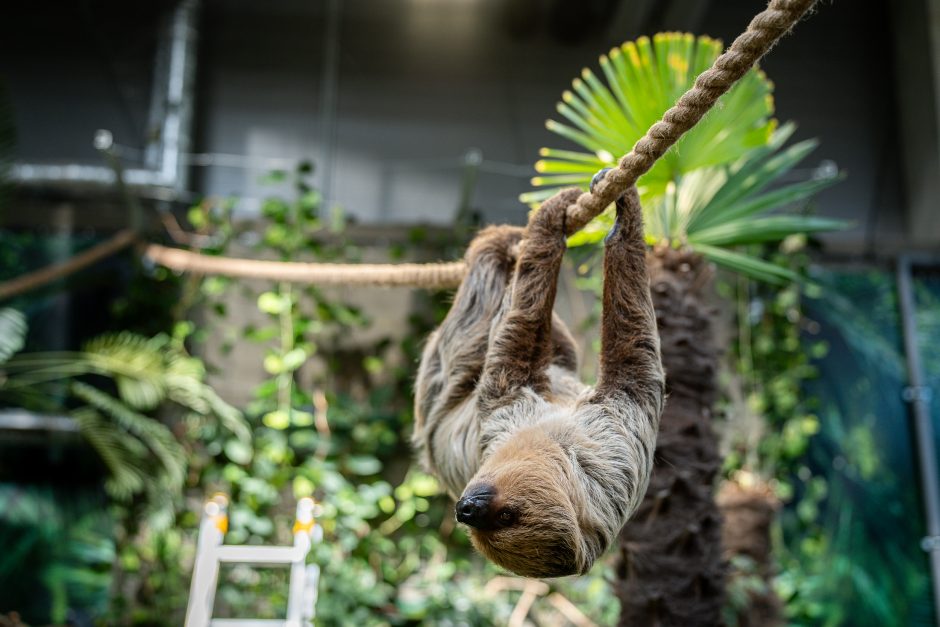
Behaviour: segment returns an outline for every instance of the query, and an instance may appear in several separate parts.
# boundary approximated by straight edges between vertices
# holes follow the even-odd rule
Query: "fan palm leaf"
[[[696,38],[688,34],[660,33],[651,40],[645,37],[621,45],[600,58],[600,65],[606,84],[590,69],[585,69],[563,96],[556,109],[566,122],[547,120],[546,128],[590,150],[586,153],[543,149],[535,170],[541,175],[532,180],[535,185],[550,187],[522,196],[525,202],[538,202],[564,186],[572,184],[586,187],[596,170],[614,165],[619,156],[629,151],[637,141],[692,84],[698,73],[710,66],[722,49],[722,42],[706,37]],[[759,71],[753,70],[724,96],[717,107],[668,151],[639,182],[641,197],[663,193],[666,185],[678,175],[700,168],[732,162],[752,149],[766,144],[775,126],[772,118],[771,85]]]
[[[810,177],[797,183],[787,182],[796,166],[817,147],[815,139],[784,146],[796,128],[792,123],[778,128],[773,116],[772,84],[760,70],[752,69],[721,98],[715,108],[681,138],[637,183],[646,214],[646,232],[650,241],[690,246],[714,263],[761,280],[778,282],[792,280],[795,276],[735,248],[781,240],[793,234],[822,232],[846,227],[846,222],[797,214],[766,215],[783,207],[804,205],[814,195],[839,180],[839,176]],[[532,184],[540,188],[522,195],[522,201],[537,204],[563,187],[574,185],[587,189],[594,174],[603,167],[616,167],[617,157],[627,152],[715,60],[723,48],[720,42],[710,38],[674,33],[664,33],[625,44],[600,57],[601,78],[586,68],[563,95],[556,109],[564,121],[548,120],[546,128],[586,150],[542,148]],[[608,211],[568,240],[574,246],[598,242],[611,227],[612,217]]]
[[[121,429],[116,432],[137,440],[144,445],[158,462],[161,474],[170,488],[178,489],[182,486],[186,464],[186,456],[183,448],[168,428],[153,418],[130,409],[126,403],[103,392],[94,387],[75,380],[70,387],[73,394],[98,412],[111,418]]]

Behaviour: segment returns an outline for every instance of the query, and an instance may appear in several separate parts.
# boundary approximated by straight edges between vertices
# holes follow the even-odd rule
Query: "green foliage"
[[[0,581],[5,582],[0,592],[0,605],[6,611],[16,609],[27,622],[34,617],[45,617],[54,624],[65,624],[71,608],[83,608],[90,613],[101,614],[106,610],[111,568],[114,558],[114,545],[105,535],[114,523],[102,499],[75,495],[71,486],[49,487],[24,487],[0,484],[0,545],[5,548],[0,557]],[[41,583],[43,593],[37,593],[37,583]]]
[[[742,252],[739,247],[766,242],[778,242],[793,234],[806,234],[845,228],[846,222],[795,214],[767,215],[780,207],[805,204],[813,195],[840,180],[832,176],[795,183],[780,184],[791,170],[817,146],[812,139],[782,148],[796,128],[790,123],[776,130],[773,115],[772,85],[760,70],[752,70],[720,99],[715,108],[677,142],[637,183],[646,214],[645,230],[649,241],[690,246],[716,264],[761,281],[782,284],[798,278],[784,267]],[[652,38],[628,42],[599,59],[606,84],[586,68],[573,83],[573,91],[565,91],[557,109],[573,126],[549,120],[547,128],[591,152],[543,148],[533,185],[547,188],[522,195],[523,202],[538,203],[565,186],[576,185],[586,190],[593,175],[603,167],[612,167],[692,84],[696,76],[710,65],[721,51],[720,41],[678,33],[661,33]],[[608,210],[568,241],[573,246],[599,242],[611,227],[613,217]]]
[[[18,310],[11,308],[0,309],[0,364],[6,361],[13,355],[22,349],[25,342],[27,327],[25,316]]]
[[[826,273],[816,278],[824,287],[820,301],[806,301],[812,317],[819,321],[820,333],[829,336],[830,352],[815,361],[823,376],[806,384],[806,391],[819,398],[820,431],[810,442],[799,473],[812,477],[805,490],[796,493],[795,506],[782,516],[782,571],[777,582],[791,620],[801,624],[840,625],[929,624],[933,621],[927,556],[918,545],[925,532],[916,485],[915,454],[908,429],[898,427],[906,423],[908,410],[899,395],[906,377],[893,273],[872,272]],[[925,308],[935,311],[939,304],[936,298]]]
[[[172,496],[182,488],[186,468],[186,454],[184,448],[167,426],[146,412],[152,412],[171,403],[191,417],[199,419],[217,419],[239,438],[246,441],[250,436],[239,412],[222,401],[204,381],[206,373],[202,362],[187,354],[180,341],[164,335],[146,338],[127,332],[103,336],[91,341],[79,352],[27,353],[14,356],[3,364],[3,377],[0,381],[0,400],[40,411],[70,413],[76,421],[82,434],[99,455],[110,473],[105,486],[113,497],[125,501],[144,492],[150,505],[172,509]],[[116,391],[115,396],[80,379],[109,381]]]
[[[350,345],[348,337],[362,332],[370,322],[362,311],[336,297],[336,292],[287,284],[271,284],[254,291],[248,285],[215,277],[184,283],[185,308],[179,313],[203,320],[199,326],[187,319],[177,324],[178,334],[197,344],[210,335],[227,338],[222,352],[238,341],[263,346],[262,374],[246,410],[253,437],[247,442],[215,429],[194,429],[187,493],[194,504],[218,489],[231,495],[229,543],[289,543],[294,505],[298,497],[314,496],[318,503],[317,520],[324,530],[324,540],[313,548],[311,559],[322,567],[316,623],[327,625],[471,624],[480,625],[506,623],[520,592],[484,590],[497,569],[475,554],[463,532],[455,528],[452,505],[433,478],[412,468],[410,445],[413,372],[424,337],[447,311],[446,295],[419,293],[407,334],[398,342],[380,338],[373,346]],[[123,608],[117,599],[112,620],[150,624],[179,624],[187,594],[197,523],[196,508],[178,514],[175,525],[158,531],[142,528],[119,548],[123,588],[137,591]],[[295,260],[356,260],[361,252],[346,239],[341,211],[324,211],[319,195],[309,184],[309,168],[292,173],[278,173],[272,182],[293,185],[293,198],[269,197],[262,204],[264,220],[250,225],[258,256]],[[287,570],[224,569],[216,604],[220,616],[282,617],[286,602]],[[602,625],[616,621],[618,607],[600,566],[590,577],[551,585]],[[245,233],[229,219],[234,202],[206,202],[189,211],[189,222],[214,245],[209,252],[223,254],[231,242]],[[258,309],[249,325],[229,321],[232,302],[253,304]],[[546,602],[532,608],[545,624],[559,624],[560,618]],[[414,244],[429,246],[426,235],[415,231]],[[443,242],[454,248],[452,255],[463,242]]]
[[[737,335],[730,347],[731,366],[725,376],[725,471],[730,474],[743,470],[762,476],[786,503],[774,529],[774,553],[779,569],[773,585],[785,604],[785,614],[791,624],[848,625],[927,624],[930,613],[926,560],[916,545],[923,532],[919,517],[910,515],[918,509],[910,447],[906,434],[896,428],[904,419],[904,408],[896,393],[905,373],[898,340],[896,303],[891,282],[875,274],[816,278],[823,287],[810,287],[808,297],[793,285],[779,291],[738,278],[721,284],[721,295],[736,303]],[[728,623],[734,624],[734,602],[741,604],[749,585],[756,585],[745,564],[736,563],[735,588],[729,591]],[[793,272],[802,273],[808,268],[808,256],[792,241],[773,255]]]
[[[803,393],[803,387],[818,374],[813,362],[827,353],[826,342],[800,338],[802,329],[809,324],[802,311],[803,287],[795,283],[777,288],[739,276],[719,283],[719,295],[735,303],[735,330],[726,371],[721,375],[726,393],[720,408],[726,419],[724,426],[724,470],[729,474],[743,470],[774,481],[780,497],[786,499],[793,496],[795,475],[809,443],[820,427],[814,399]],[[770,254],[770,263],[795,276],[804,275],[809,262],[801,238],[792,238]],[[819,288],[808,288],[812,294]]]

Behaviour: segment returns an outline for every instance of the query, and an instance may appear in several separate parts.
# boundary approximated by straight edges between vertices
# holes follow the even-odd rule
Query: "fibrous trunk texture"
[[[738,577],[758,576],[765,582],[762,590],[748,589],[746,607],[737,609],[736,618],[736,627],[776,627],[782,624],[782,606],[771,585],[774,569],[770,531],[780,505],[773,491],[767,484],[758,480],[742,482],[728,480],[722,484],[717,497],[717,502],[723,518],[722,537],[724,556],[732,565],[729,586]],[[741,563],[743,570],[738,573],[733,562]]]
[[[717,440],[710,423],[716,394],[717,351],[713,344],[712,324],[715,311],[706,302],[713,272],[704,259],[694,253],[663,247],[652,251],[648,257],[652,296],[657,316],[668,395],[658,438],[653,472],[643,504],[621,532],[621,558],[618,569],[621,625],[633,627],[687,627],[720,625],[724,586],[720,516],[713,495],[714,480],[720,468]]]

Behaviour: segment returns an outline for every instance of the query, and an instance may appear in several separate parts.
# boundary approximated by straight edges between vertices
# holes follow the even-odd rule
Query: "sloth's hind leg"
[[[433,417],[444,415],[473,394],[483,366],[493,320],[499,313],[507,286],[516,262],[516,251],[524,229],[518,227],[498,226],[484,229],[471,243],[466,254],[468,273],[456,294],[454,302],[443,323],[430,337],[422,357],[416,384],[416,417],[415,440],[421,437],[420,432]]]

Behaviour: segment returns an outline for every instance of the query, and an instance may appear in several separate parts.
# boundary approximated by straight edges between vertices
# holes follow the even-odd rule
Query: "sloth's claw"
[[[596,185],[601,180],[605,177],[607,172],[611,171],[613,168],[608,167],[600,170],[593,176],[590,185],[590,191],[593,192]]]

